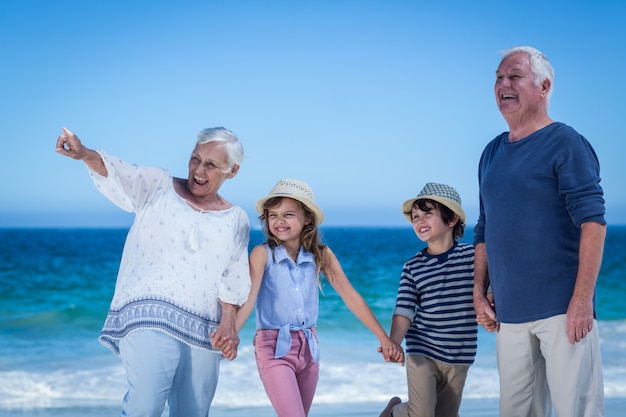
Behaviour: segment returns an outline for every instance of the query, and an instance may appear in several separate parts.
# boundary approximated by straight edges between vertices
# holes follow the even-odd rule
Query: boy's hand
[[[392,343],[387,345],[379,347],[377,352],[381,353],[387,362],[392,362],[399,363],[404,367],[404,353],[403,348],[398,344]]]
[[[474,304],[475,306],[477,323],[485,328],[489,332],[491,332],[499,330],[499,322],[497,322],[496,314],[495,309],[495,304],[493,300],[493,295],[490,291],[482,300],[477,300],[475,296]]]

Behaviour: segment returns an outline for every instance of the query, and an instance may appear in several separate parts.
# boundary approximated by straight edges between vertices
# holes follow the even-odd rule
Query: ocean
[[[121,400],[125,392],[125,377],[119,359],[97,341],[114,288],[118,265],[127,229],[0,229],[0,417],[29,416],[56,417],[119,415]],[[321,354],[320,380],[313,408],[378,403],[384,405],[393,394],[406,398],[405,369],[397,364],[385,363],[377,352],[377,339],[350,313],[332,287],[326,282],[320,301],[320,315],[318,326]],[[401,267],[422,245],[408,224],[406,228],[322,228],[323,239],[336,253],[353,285],[364,297],[385,329],[389,329]],[[626,230],[626,226],[609,226],[603,264],[597,287],[597,303],[606,399],[626,400]],[[234,362],[223,361],[213,409],[221,411],[222,415],[231,415],[230,410],[248,410],[250,415],[270,406],[257,373],[252,346],[254,323],[253,316],[242,331],[239,355]],[[477,360],[470,370],[463,399],[493,401],[498,398],[498,378],[495,360],[495,336],[480,329]],[[252,230],[251,247],[264,239],[259,230]],[[471,227],[462,241],[472,242]]]

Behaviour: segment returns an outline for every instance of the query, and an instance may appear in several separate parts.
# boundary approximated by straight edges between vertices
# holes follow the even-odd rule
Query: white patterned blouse
[[[191,346],[218,351],[211,347],[210,333],[215,331],[221,319],[220,301],[239,306],[246,301],[250,286],[248,259],[249,220],[245,211],[237,206],[221,211],[197,211],[175,192],[171,175],[164,169],[131,165],[98,149],[108,171],[107,178],[88,170],[98,190],[119,207],[135,214],[135,219],[130,229],[125,243],[112,302],[99,339],[102,344],[119,354],[119,340],[131,332],[140,329],[153,329],[162,331]]]

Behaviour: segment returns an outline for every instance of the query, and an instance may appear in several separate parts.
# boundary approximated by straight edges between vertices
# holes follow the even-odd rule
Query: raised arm
[[[57,154],[58,153],[76,160],[82,160],[88,167],[102,176],[106,177],[108,173],[105,165],[99,154],[95,151],[84,146],[78,137],[67,128],[63,127],[63,133],[58,136],[56,147]]]

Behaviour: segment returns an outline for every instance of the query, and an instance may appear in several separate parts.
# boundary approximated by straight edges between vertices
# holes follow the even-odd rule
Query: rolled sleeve
[[[574,224],[578,227],[587,222],[595,222],[606,225],[605,216],[605,202],[600,184],[600,167],[596,153],[584,137],[577,135],[571,140],[571,144],[564,153],[562,163],[558,165],[559,193],[564,196],[567,210]]]
[[[415,310],[410,309],[404,307],[396,306],[393,312],[394,317],[395,316],[401,316],[405,317],[412,323],[415,318]]]

